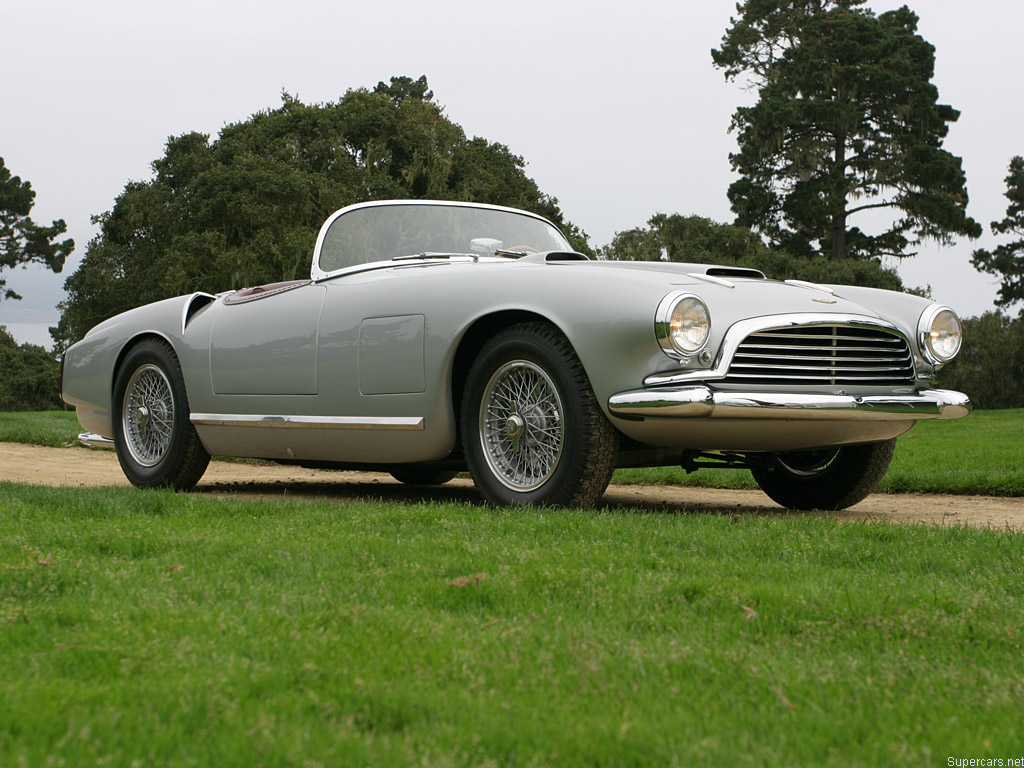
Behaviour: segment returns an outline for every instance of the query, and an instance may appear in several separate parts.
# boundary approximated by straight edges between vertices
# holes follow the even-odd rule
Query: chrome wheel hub
[[[552,380],[544,370],[530,361],[516,360],[505,364],[494,373],[485,388],[481,402],[479,427],[484,456],[495,477],[505,486],[515,491],[526,492],[538,488],[549,479],[557,467],[564,441],[564,429],[562,421],[562,403]]]
[[[132,458],[142,466],[151,467],[160,462],[166,454],[171,442],[174,411],[174,404],[170,383],[162,369],[155,365],[148,364],[140,367],[132,374],[125,391],[122,409],[122,426],[126,446]]]
[[[516,452],[520,451],[520,440],[525,429],[525,423],[521,417],[517,414],[513,413],[508,419],[505,427],[506,433],[512,443],[512,450]]]

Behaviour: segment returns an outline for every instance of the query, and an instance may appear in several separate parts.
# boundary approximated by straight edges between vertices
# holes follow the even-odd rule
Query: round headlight
[[[659,308],[656,322],[658,339],[665,351],[674,356],[687,356],[698,352],[708,341],[711,326],[710,315],[706,305],[697,297],[687,294],[672,294],[664,299]]]
[[[959,351],[962,339],[962,326],[958,317],[949,307],[939,306],[930,307],[922,316],[920,326],[920,338],[922,351],[928,360],[937,365],[941,365],[953,359]]]

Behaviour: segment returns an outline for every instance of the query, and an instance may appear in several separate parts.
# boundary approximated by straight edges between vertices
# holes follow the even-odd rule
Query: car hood
[[[694,263],[590,261],[565,263],[557,268],[591,270],[595,277],[603,273],[614,277],[621,290],[626,282],[656,284],[655,292],[665,296],[673,290],[692,293],[707,303],[712,319],[712,346],[720,343],[727,329],[736,323],[752,318],[797,315],[815,316],[834,315],[838,323],[861,318],[876,319],[897,329],[909,339],[915,338],[921,317],[935,302],[917,296],[888,290],[856,286],[816,284],[793,280],[783,281],[766,278],[761,272],[752,269]]]
[[[668,289],[690,290],[709,304],[713,310],[731,315],[730,308],[735,309],[735,319],[764,315],[799,312],[855,314],[877,317],[885,316],[889,306],[902,303],[904,294],[877,289],[867,289],[850,286],[829,286],[793,280],[783,281],[770,279],[756,269],[694,263],[662,262],[598,262],[572,263],[573,268],[614,271],[619,274],[626,273],[634,280],[654,282]],[[922,301],[913,296],[914,303]]]

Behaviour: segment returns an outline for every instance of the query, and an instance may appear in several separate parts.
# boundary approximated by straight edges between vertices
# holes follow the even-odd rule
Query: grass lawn
[[[0,765],[441,766],[946,765],[948,757],[1020,757],[1024,703],[1024,536],[999,531],[843,523],[801,515],[657,514],[488,509],[474,506],[231,500],[133,489],[52,489],[0,484]]]
[[[882,492],[919,492],[1024,496],[1024,409],[992,411],[976,411],[965,419],[954,421],[923,421],[899,439],[895,457],[887,475],[878,490]],[[73,411],[32,413],[0,413],[0,441],[31,443],[54,446],[75,445],[80,429]],[[703,469],[688,476],[681,468],[661,468],[618,470],[613,481],[619,483],[666,483],[731,488],[757,488],[748,470]]]
[[[77,438],[83,430],[77,420],[75,411],[16,412],[0,412],[0,442],[11,442],[56,447],[75,446],[79,445]]]

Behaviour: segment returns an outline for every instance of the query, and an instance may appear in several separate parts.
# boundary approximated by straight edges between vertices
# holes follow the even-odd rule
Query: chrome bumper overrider
[[[962,393],[946,390],[924,390],[911,394],[899,394],[860,396],[816,394],[730,392],[712,390],[704,385],[679,388],[631,390],[614,395],[608,400],[611,414],[627,417],[767,419],[802,420],[883,420],[954,419],[966,416],[972,408],[968,397]]]

